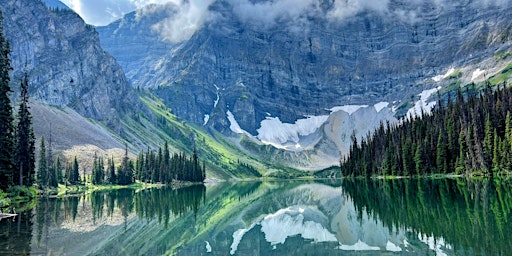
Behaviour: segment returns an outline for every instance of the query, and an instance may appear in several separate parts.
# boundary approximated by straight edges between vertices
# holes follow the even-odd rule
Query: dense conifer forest
[[[440,95],[436,107],[431,114],[423,113],[422,118],[408,118],[395,125],[391,124],[381,124],[374,134],[359,142],[352,136],[353,144],[348,158],[341,162],[341,172],[343,176],[367,176],[384,175],[411,176],[437,174],[464,174],[495,175],[502,172],[512,170],[512,122],[511,118],[512,106],[512,90],[502,85],[492,89],[489,83],[485,89],[478,93],[470,86],[456,92],[454,100],[449,94],[443,102]]]
[[[164,146],[159,148],[158,151],[152,150],[145,153],[140,152],[135,165],[135,178],[143,182],[160,183],[170,183],[175,180],[197,182],[203,182],[205,178],[205,169],[204,162],[202,167],[198,158],[196,149],[194,149],[192,157],[188,158],[185,154],[181,153],[170,154],[167,142]]]

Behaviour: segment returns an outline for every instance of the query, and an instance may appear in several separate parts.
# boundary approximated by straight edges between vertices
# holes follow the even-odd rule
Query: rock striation
[[[113,130],[120,130],[120,118],[129,112],[129,108],[141,106],[140,100],[128,82],[121,67],[111,55],[104,51],[100,45],[98,33],[94,27],[86,24],[79,16],[70,9],[47,6],[41,1],[37,0],[22,1],[10,0],[4,0],[0,6],[4,19],[4,30],[12,50],[10,57],[13,68],[11,75],[11,86],[16,92],[22,74],[27,71],[30,82],[29,87],[29,93],[32,98],[42,103],[63,108],[70,107],[82,116],[100,121]]]
[[[512,29],[510,5],[495,6],[471,1],[456,1],[448,6],[437,6],[429,1],[414,1],[410,3],[395,0],[388,3],[387,10],[390,14],[383,14],[373,10],[362,10],[353,16],[340,20],[328,19],[329,11],[334,8],[334,1],[323,1],[318,14],[307,16],[307,23],[299,30],[292,27],[293,20],[283,18],[274,24],[266,25],[250,21],[237,14],[237,5],[232,1],[216,1],[209,6],[210,17],[190,39],[183,42],[164,45],[152,26],[162,19],[161,14],[173,15],[172,11],[162,11],[158,14],[136,20],[134,12],[121,20],[99,30],[103,46],[120,60],[134,86],[153,88],[173,109],[174,113],[198,124],[204,124],[205,114],[209,116],[208,125],[224,132],[229,126],[226,113],[229,109],[237,120],[241,128],[256,136],[260,124],[269,114],[291,123],[307,115],[320,115],[328,113],[327,109],[337,106],[352,104],[374,104],[381,101],[393,101],[402,100],[434,86],[430,78],[442,73],[450,66],[473,62],[492,53],[509,42]],[[143,63],[151,66],[140,68]]]
[[[323,163],[313,168],[335,164],[348,150],[352,132],[362,137],[378,126],[380,121],[397,122],[395,117],[407,113],[406,103],[417,99],[419,93],[439,86],[443,83],[433,78],[441,76],[451,68],[471,65],[491,56],[498,51],[509,51],[512,34],[512,5],[506,1],[453,1],[447,4],[432,0],[410,1],[394,0],[382,1],[382,9],[365,5],[351,13],[343,13],[339,1],[311,1],[311,10],[297,14],[270,7],[287,1],[243,1],[219,0],[210,4],[203,23],[189,39],[178,42],[166,42],[156,24],[168,17],[173,17],[179,10],[171,4],[151,7],[151,16],[142,10],[126,15],[123,19],[98,29],[103,47],[119,60],[133,86],[149,88],[162,98],[177,116],[228,135],[238,133],[277,147],[284,146],[289,151],[279,161],[285,161],[286,155],[298,155],[287,160],[300,168],[311,166],[311,162]],[[283,134],[263,134],[262,131],[286,129],[292,124],[296,124],[288,142]],[[363,105],[367,107],[353,115],[346,111],[336,112],[333,107]],[[303,119],[313,117],[326,123],[304,128],[313,131],[304,134]],[[258,10],[267,10],[266,15],[255,15]],[[267,138],[276,138],[279,145],[273,141],[263,141]],[[254,7],[244,12],[242,6]],[[286,124],[278,127],[265,124]]]

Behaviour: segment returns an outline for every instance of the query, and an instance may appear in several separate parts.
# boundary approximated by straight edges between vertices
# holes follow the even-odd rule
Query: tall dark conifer
[[[49,177],[48,172],[48,168],[46,156],[46,151],[45,140],[43,136],[41,139],[39,155],[39,163],[37,177],[37,181],[39,185],[40,188],[44,188],[48,186]]]
[[[8,42],[4,36],[3,29],[3,18],[0,11],[0,188],[4,189],[8,186],[14,183],[13,178],[13,172],[15,171],[14,156],[14,133],[12,109],[11,103],[9,97],[11,90],[9,83],[10,79],[9,72],[12,68],[10,64],[9,56],[10,52],[10,47]]]
[[[32,126],[32,117],[29,110],[28,99],[29,99],[28,92],[28,78],[26,72],[20,86],[21,90],[20,97],[20,102],[17,116],[16,143],[16,166],[19,172],[14,172],[14,182],[20,185],[24,185],[31,186],[35,180],[35,138]],[[46,158],[46,154],[40,157]]]

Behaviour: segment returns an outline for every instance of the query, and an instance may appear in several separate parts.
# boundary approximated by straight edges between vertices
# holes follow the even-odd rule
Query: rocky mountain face
[[[79,16],[69,9],[49,8],[40,0],[21,1],[13,0],[3,0],[0,6],[4,19],[4,30],[12,48],[11,57],[13,69],[11,74],[12,88],[17,90],[20,79],[24,72],[28,72],[29,82],[29,93],[31,98],[45,104],[63,108],[70,107],[82,116],[102,122],[114,130],[120,130],[120,118],[127,114],[128,108],[141,106],[140,101],[129,84],[121,67],[117,64],[115,59],[101,48],[98,34],[94,27],[85,24]]]
[[[127,15],[119,21],[98,29],[103,47],[119,60],[134,86],[150,88],[165,101],[175,114],[189,121],[229,134],[238,133],[260,142],[284,149],[301,163],[296,167],[324,167],[335,163],[348,151],[351,133],[364,136],[384,120],[396,121],[395,116],[405,114],[408,102],[415,101],[420,92],[443,85],[444,73],[451,68],[473,65],[501,50],[508,51],[512,34],[512,7],[506,0],[490,4],[485,1],[454,1],[442,4],[437,1],[383,1],[381,9],[364,5],[365,1],[355,6],[341,6],[340,1],[311,1],[308,11],[280,10],[278,4],[287,1],[219,1],[212,2],[205,15],[204,22],[190,38],[177,42],[165,42],[165,32],[157,24],[167,16],[171,18],[180,14],[174,5],[152,6],[151,16],[144,10]],[[350,7],[357,8],[350,13],[342,12]],[[259,16],[253,13],[268,11]]]

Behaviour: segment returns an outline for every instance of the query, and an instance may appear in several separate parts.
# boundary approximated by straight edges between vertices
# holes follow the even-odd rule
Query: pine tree
[[[108,183],[112,184],[116,184],[117,183],[117,179],[115,171],[115,165],[113,157],[108,159],[107,170],[108,168],[107,174],[108,172],[107,179]]]
[[[79,165],[77,159],[77,158],[75,155],[71,171],[71,181],[69,181],[73,184],[78,184],[80,181],[79,169]]]
[[[0,11],[0,188],[3,189],[14,183],[13,178],[13,172],[15,172],[14,155],[14,132],[12,110],[11,102],[9,96],[11,89],[9,85],[10,78],[9,76],[9,72],[12,68],[10,64],[9,53],[10,55],[10,47],[8,42],[3,33],[3,17]]]
[[[63,179],[62,174],[62,165],[60,159],[60,157],[57,157],[57,159],[54,163],[53,172],[54,170],[54,175],[56,178],[57,183],[56,186],[58,186],[58,183],[61,183]]]
[[[133,163],[128,157],[128,149],[126,144],[125,155],[122,161],[121,165],[118,169],[118,175],[117,184],[122,185],[128,185],[133,183],[133,172],[134,167]]]
[[[17,117],[18,121],[16,133],[16,164],[19,171],[15,177],[15,182],[19,181],[19,185],[24,185],[31,186],[35,180],[35,138],[32,126],[32,117],[29,110],[28,99],[28,78],[26,72],[20,86],[21,87],[20,102]],[[49,162],[47,166],[53,166]]]
[[[49,178],[47,161],[46,156],[45,141],[44,137],[41,138],[39,156],[39,161],[37,177],[37,182],[40,188],[44,189],[48,186]]]

